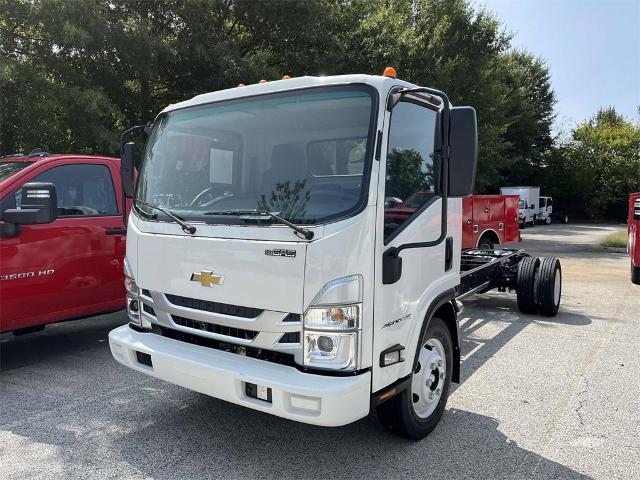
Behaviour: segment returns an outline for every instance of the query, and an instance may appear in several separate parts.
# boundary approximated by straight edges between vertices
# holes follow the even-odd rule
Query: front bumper
[[[369,414],[370,402],[371,375],[369,371],[355,376],[343,377],[316,375],[302,372],[293,367],[277,364],[187,343],[150,333],[140,333],[125,325],[110,331],[109,342],[113,357],[122,364],[135,370],[166,381],[216,398],[292,420],[322,426],[341,426],[355,421]],[[248,396],[245,392],[245,382],[272,388],[272,403]],[[153,367],[139,362],[136,352],[150,354]]]

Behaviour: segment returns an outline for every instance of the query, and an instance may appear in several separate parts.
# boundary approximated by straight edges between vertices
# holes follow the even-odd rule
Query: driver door
[[[461,226],[461,199],[449,201],[457,206],[452,213],[455,218],[449,222],[450,239],[432,247],[405,249],[400,255],[402,259],[402,273],[399,280],[392,284],[382,284],[382,257],[387,249],[409,243],[434,241],[441,235],[442,201],[439,195],[439,165],[434,165],[434,155],[436,132],[436,123],[439,119],[437,109],[429,104],[403,100],[396,105],[387,120],[388,129],[385,165],[381,163],[381,174],[379,178],[379,198],[397,197],[404,200],[416,192],[429,192],[430,196],[423,205],[405,218],[385,214],[379,200],[378,231],[385,233],[376,237],[376,298],[374,321],[374,364],[378,365],[381,352],[397,344],[403,345],[406,349],[405,353],[414,352],[417,342],[424,318],[421,317],[426,302],[457,283],[455,269],[451,263],[445,265],[445,245],[454,238],[458,238],[456,246],[451,243],[450,248],[460,250]],[[412,358],[407,358],[404,362],[374,370],[373,391],[385,386],[411,371]]]

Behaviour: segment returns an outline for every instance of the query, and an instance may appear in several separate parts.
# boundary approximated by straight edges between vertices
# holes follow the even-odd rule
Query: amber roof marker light
[[[395,78],[398,76],[394,67],[387,67],[384,69],[383,76],[396,79]]]
[[[284,75],[282,78],[282,80],[287,80],[292,78],[288,75]]]

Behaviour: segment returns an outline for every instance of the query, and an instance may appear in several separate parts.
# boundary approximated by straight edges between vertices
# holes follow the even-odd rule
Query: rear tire
[[[536,300],[536,278],[540,263],[539,257],[524,257],[518,264],[516,283],[516,288],[518,307],[522,313],[530,314],[537,313],[538,306]]]
[[[484,237],[480,239],[479,243],[478,248],[484,250],[493,250],[495,245],[491,239],[487,237]]]
[[[635,284],[640,285],[640,267],[633,266],[633,262],[631,262],[631,282]]]
[[[558,311],[560,303],[562,283],[562,275],[560,262],[556,257],[543,258],[540,265],[537,289],[537,298],[539,310],[542,315],[551,317],[556,315]]]
[[[420,340],[416,354],[418,358],[418,362],[411,376],[411,381],[408,387],[400,393],[377,407],[377,412],[380,422],[389,430],[397,434],[416,440],[420,440],[426,436],[434,429],[444,412],[450,389],[453,361],[453,348],[450,332],[443,320],[437,317],[432,317],[424,335]]]

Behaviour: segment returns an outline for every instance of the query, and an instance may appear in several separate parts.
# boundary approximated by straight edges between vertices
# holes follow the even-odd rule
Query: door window
[[[107,215],[117,215],[118,211],[112,178],[108,167],[104,165],[76,164],[54,167],[34,177],[30,182],[47,182],[52,183],[56,186],[59,217],[96,216]],[[19,209],[21,202],[21,188],[15,192],[16,205]]]
[[[385,198],[398,198],[403,202],[399,205],[385,209],[384,222],[385,244],[403,226],[411,221],[432,201],[436,198],[436,188],[437,178],[434,160],[435,129],[437,112],[424,106],[408,102],[401,102],[395,106],[391,117],[386,167]]]

